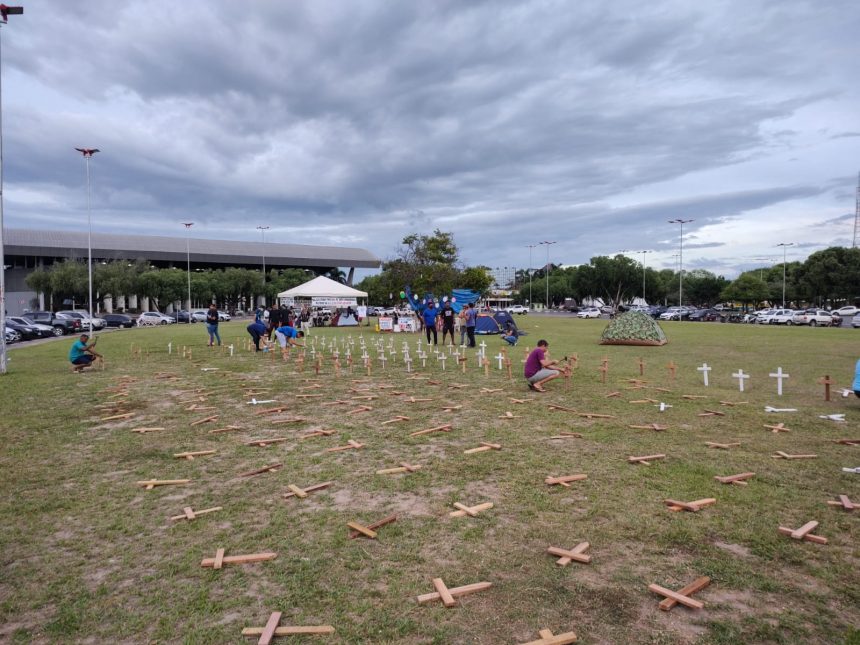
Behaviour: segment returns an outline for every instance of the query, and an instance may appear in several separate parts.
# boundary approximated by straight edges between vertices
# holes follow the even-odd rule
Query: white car
[[[834,320],[830,313],[824,310],[808,309],[809,310],[799,311],[795,313],[790,323],[794,325],[825,326],[832,326]]]
[[[222,322],[231,320],[231,316],[224,312],[220,311],[218,312],[219,320]]]
[[[582,309],[577,313],[577,317],[582,319],[593,318],[599,318],[601,314],[600,310],[596,307],[589,307]]]
[[[191,312],[191,318],[193,322],[205,322],[207,317],[207,310],[195,310]]]
[[[860,313],[853,315],[851,324],[853,328],[860,328]]]
[[[89,329],[89,315],[87,311],[81,310],[66,310],[57,312],[57,317],[75,318],[81,321],[81,329]],[[92,320],[92,325],[93,329],[100,330],[104,328],[107,324],[105,320],[94,316]]]
[[[860,308],[853,306],[845,306],[835,311],[843,318],[852,317],[860,313]]]
[[[796,312],[790,309],[777,309],[768,319],[768,324],[781,325],[779,324],[786,325],[791,324],[793,318]]]
[[[522,315],[530,313],[529,307],[519,304],[518,305],[514,305],[507,308],[506,309],[507,312],[513,314],[518,314]]]
[[[142,312],[137,319],[137,325],[140,326],[165,325],[175,323],[175,319],[159,312]]]
[[[674,306],[668,308],[664,313],[660,314],[659,319],[662,320],[680,320],[681,315],[685,310],[685,308]]]

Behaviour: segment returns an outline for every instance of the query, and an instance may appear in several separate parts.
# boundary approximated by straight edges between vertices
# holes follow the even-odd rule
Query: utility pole
[[[92,233],[91,216],[91,185],[90,162],[94,154],[101,151],[95,148],[74,148],[78,151],[81,152],[85,161],[86,169],[87,193],[87,209],[88,231],[88,285],[89,293],[88,297],[89,307],[89,333],[91,337],[93,333],[92,319],[93,317],[93,290],[92,267],[92,242],[91,237]]]
[[[786,285],[786,253],[788,245],[793,247],[794,243],[781,243],[776,246],[778,247],[782,247],[784,252],[783,271],[783,277],[782,300],[782,308],[785,309]]]
[[[529,250],[529,265],[528,269],[529,277],[529,306],[532,307],[533,306],[532,291],[532,265],[533,267],[532,258],[532,251],[537,245],[531,244],[526,246]]]
[[[549,309],[549,285],[550,269],[549,252],[550,246],[557,243],[557,241],[543,241],[538,244],[542,245],[546,245],[547,251],[547,261],[545,269],[546,291],[546,306],[547,312]]]
[[[6,321],[6,303],[4,237],[3,206],[3,160],[2,117],[2,81],[0,81],[0,375],[7,373],[7,350],[5,337]],[[23,6],[9,7],[0,4],[0,23],[6,24],[8,15],[23,15]],[[0,41],[0,79],[2,79],[2,41]]]
[[[268,226],[257,226],[256,228],[261,231],[262,245],[262,272],[263,294],[263,304],[265,307],[266,301],[266,296],[265,292],[266,284],[265,247],[265,232],[271,228]]]
[[[679,300],[678,307],[682,306],[683,282],[683,224],[695,221],[692,219],[685,220],[683,219],[668,220],[668,222],[673,224],[675,223],[680,224],[679,255]]]
[[[187,286],[188,308],[188,324],[191,324],[192,320],[191,309],[192,309],[191,294],[191,282],[190,259],[190,230],[194,223],[192,222],[183,223],[186,229],[186,242],[187,264]]]

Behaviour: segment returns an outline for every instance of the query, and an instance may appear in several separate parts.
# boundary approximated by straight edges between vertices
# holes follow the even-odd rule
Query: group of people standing
[[[451,346],[455,345],[455,324],[458,320],[460,324],[460,344],[464,344],[466,337],[468,337],[468,346],[474,348],[476,344],[475,339],[475,329],[477,321],[477,312],[473,303],[469,303],[457,314],[453,309],[450,302],[445,301],[441,309],[436,308],[434,301],[430,301],[422,313],[421,318],[425,330],[428,346],[431,342],[431,335],[433,345],[438,345],[437,326],[442,332],[442,345],[444,346],[447,335],[450,334]]]

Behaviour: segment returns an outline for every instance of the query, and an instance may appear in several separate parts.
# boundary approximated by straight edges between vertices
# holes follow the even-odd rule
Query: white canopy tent
[[[315,306],[333,306],[337,307],[355,305],[357,298],[367,298],[367,292],[361,291],[335,281],[323,276],[319,276],[301,285],[279,293],[278,297],[282,302],[299,299],[312,299]],[[323,304],[329,299],[331,304]],[[347,304],[338,304],[343,302]]]

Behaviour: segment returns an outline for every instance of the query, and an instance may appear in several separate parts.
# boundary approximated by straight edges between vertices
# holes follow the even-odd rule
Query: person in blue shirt
[[[435,307],[435,303],[431,300],[422,314],[423,321],[425,326],[425,328],[428,346],[430,344],[431,332],[433,339],[433,345],[438,345],[438,340],[436,326],[436,319],[439,312]]]
[[[82,372],[85,368],[89,367],[94,360],[102,356],[94,351],[97,340],[96,338],[92,343],[88,343],[89,338],[88,334],[82,334],[79,339],[71,346],[69,354],[69,359],[72,364],[72,370],[75,372]]]
[[[260,352],[260,340],[266,333],[267,329],[265,324],[260,321],[256,321],[248,325],[246,329],[252,338],[257,352]]]
[[[855,367],[855,375],[853,383],[852,388],[856,396],[860,399],[860,360],[858,360]]]
[[[286,351],[289,346],[296,346],[305,347],[301,343],[297,342],[297,338],[304,338],[304,332],[288,325],[283,325],[275,329],[275,334],[282,350]]]

